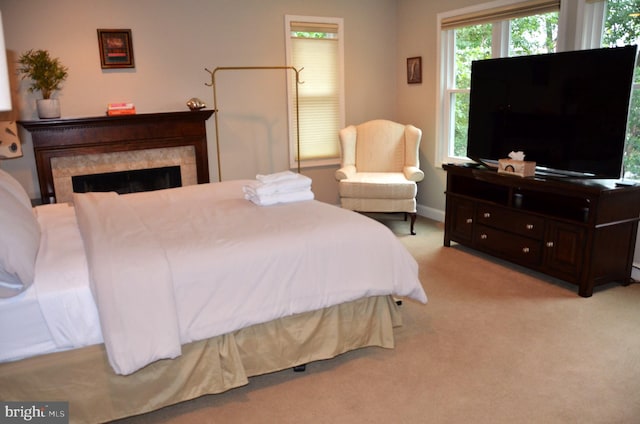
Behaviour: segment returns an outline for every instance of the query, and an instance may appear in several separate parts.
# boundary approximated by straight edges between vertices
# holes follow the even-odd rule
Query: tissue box
[[[498,164],[498,173],[511,174],[517,176],[523,177],[527,177],[535,175],[536,162],[528,161],[522,161],[510,159],[499,159]]]

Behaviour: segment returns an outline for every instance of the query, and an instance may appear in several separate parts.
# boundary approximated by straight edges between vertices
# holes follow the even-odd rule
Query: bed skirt
[[[19,361],[0,364],[0,399],[7,401],[69,401],[70,423],[99,423],[144,413],[204,395],[219,393],[247,384],[250,377],[277,371],[319,360],[328,359],[351,350],[369,346],[394,348],[393,327],[401,325],[401,318],[398,308],[391,295],[362,299],[317,311],[300,314],[253,326],[232,333],[185,345],[181,356],[176,359],[158,361],[129,376],[115,375],[109,366],[104,345],[95,345],[80,349],[39,356]]]

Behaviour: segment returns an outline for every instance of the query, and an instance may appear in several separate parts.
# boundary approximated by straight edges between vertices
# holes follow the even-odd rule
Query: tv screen
[[[539,170],[562,174],[604,178],[620,178],[621,173],[631,89],[636,58],[636,46],[627,46],[507,58],[491,59],[472,62],[467,151],[468,157],[479,162],[493,162],[507,157],[511,151],[523,151],[527,161],[535,161]]]

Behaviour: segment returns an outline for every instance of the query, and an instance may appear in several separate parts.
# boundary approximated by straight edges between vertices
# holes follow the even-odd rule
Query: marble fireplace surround
[[[180,173],[183,186],[197,184],[197,176],[195,158],[195,152],[192,146],[180,146],[182,147],[146,149],[126,152],[102,153],[74,156],[55,157],[51,159],[51,164],[56,203],[73,202],[73,192],[72,177],[76,176],[101,174],[115,172],[175,166],[180,166]]]
[[[78,118],[19,122],[32,136],[42,203],[69,202],[72,197],[72,176],[180,165],[183,185],[209,182],[206,130],[205,122],[214,111],[208,110],[144,114],[109,117]]]

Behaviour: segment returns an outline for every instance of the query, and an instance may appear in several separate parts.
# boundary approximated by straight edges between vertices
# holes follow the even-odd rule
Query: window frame
[[[294,15],[285,15],[284,23],[285,33],[285,43],[286,65],[293,67],[291,27],[291,22],[306,22],[318,24],[326,24],[337,25],[338,55],[337,59],[338,69],[338,112],[339,128],[343,128],[345,124],[344,68],[344,18]],[[288,72],[287,97],[288,125],[289,151],[289,161],[292,168],[298,167],[298,158],[297,121],[295,101],[295,91],[294,86],[296,77],[294,71]],[[305,168],[335,165],[339,165],[341,160],[339,152],[336,158],[319,158],[300,160],[300,168]],[[299,70],[300,83],[304,85],[304,70]],[[335,141],[339,151],[339,138],[336,130]]]
[[[606,0],[598,0],[594,1],[584,0],[579,0],[577,8],[577,15],[576,19],[577,31],[577,48],[582,49],[588,49],[601,47],[602,42],[602,36],[606,11]]]
[[[528,2],[528,0],[498,0],[490,2],[440,13],[437,16],[437,43],[438,49],[437,60],[438,84],[436,104],[436,124],[435,165],[440,168],[445,163],[463,163],[472,161],[466,157],[453,156],[454,140],[452,136],[454,122],[452,118],[451,101],[451,93],[469,93],[470,89],[451,88],[455,75],[455,28],[443,29],[443,23],[464,15],[479,14],[487,13],[493,10],[499,10]],[[491,22],[492,28],[491,53],[492,57],[507,57],[509,48],[509,19],[503,19]],[[569,26],[565,24],[567,11],[564,1],[560,1],[558,28],[557,51],[562,51],[566,37],[565,29]]]

